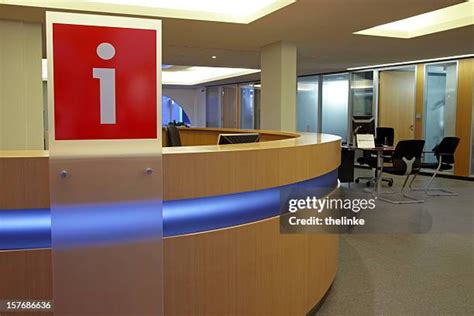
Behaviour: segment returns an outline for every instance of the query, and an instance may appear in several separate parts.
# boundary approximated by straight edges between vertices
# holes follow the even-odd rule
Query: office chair
[[[363,156],[358,158],[357,162],[362,165],[367,165],[375,170],[374,176],[370,177],[358,177],[354,182],[358,183],[362,180],[368,180],[365,185],[369,186],[376,181],[378,172],[377,167],[377,159],[370,150],[363,150]],[[376,127],[376,133],[375,144],[378,146],[382,146],[384,145],[389,146],[393,146],[394,140],[394,129],[387,127]],[[387,182],[390,187],[393,185],[393,178],[383,178],[382,181]],[[382,158],[384,162],[390,162],[391,157],[387,156]]]
[[[168,125],[167,131],[168,141],[168,146],[170,147],[174,147],[181,146],[181,141],[179,131],[177,127],[173,125]]]
[[[424,201],[410,195],[405,192],[406,185],[411,175],[416,176],[420,169],[421,165],[421,159],[425,140],[403,140],[399,141],[392,156],[392,167],[383,167],[380,175],[381,177],[383,172],[394,175],[405,176],[404,182],[401,188],[400,195],[410,200],[394,200],[383,197],[377,197],[381,200],[394,204],[424,203]],[[393,192],[388,192],[384,194],[392,193]]]
[[[433,153],[437,159],[438,162],[433,163],[429,163],[421,162],[421,168],[426,169],[430,169],[434,170],[434,172],[427,184],[422,188],[412,188],[412,184],[416,177],[416,174],[410,183],[409,188],[415,191],[424,191],[426,195],[435,196],[457,196],[458,194],[449,190],[442,188],[430,188],[431,185],[434,179],[440,171],[451,170],[455,161],[455,152],[459,143],[460,139],[457,137],[444,137],[440,143],[433,148],[431,152],[424,152],[427,153]],[[438,193],[429,193],[434,191]]]

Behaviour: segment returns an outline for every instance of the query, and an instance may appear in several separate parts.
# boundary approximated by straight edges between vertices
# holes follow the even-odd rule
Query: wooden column
[[[418,64],[416,70],[416,89],[415,96],[416,94],[415,105],[415,139],[423,139],[423,126],[424,104],[424,64]]]
[[[464,59],[459,61],[458,72],[457,100],[456,115],[456,136],[460,138],[460,142],[457,149],[455,157],[456,162],[454,171],[455,175],[464,176],[468,176],[470,171],[470,155],[472,140],[472,125],[473,97],[474,59]]]

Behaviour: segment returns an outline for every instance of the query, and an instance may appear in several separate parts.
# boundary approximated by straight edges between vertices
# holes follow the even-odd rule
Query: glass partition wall
[[[308,132],[315,132],[319,131],[319,126],[318,122],[319,118],[319,86],[320,76],[311,76],[307,77],[298,78],[297,87],[296,121],[297,131]]]
[[[247,84],[243,85],[240,85],[240,129],[257,129],[259,128],[260,90],[259,85],[251,84]]]
[[[348,142],[353,142],[354,130],[361,127],[375,133],[375,126],[387,126],[396,128],[396,139],[411,139],[415,137],[415,119],[423,117],[422,138],[426,140],[425,150],[429,151],[445,137],[455,135],[457,92],[458,61],[446,61],[442,62],[424,64],[423,113],[415,113],[415,82],[417,77],[415,71],[417,65],[366,70],[336,74],[303,76],[297,78],[296,130],[304,132],[320,132],[338,135]],[[238,86],[237,111],[238,126],[243,129],[259,129],[260,115],[260,85],[255,83],[246,83]],[[227,127],[223,125],[222,90],[224,86],[207,88],[206,122],[208,127]],[[470,174],[474,176],[474,126],[472,130],[472,149],[468,160],[470,164]],[[403,112],[408,119],[395,118],[387,111],[393,108],[399,115],[401,105],[405,106]],[[391,75],[395,73],[407,79],[395,82]],[[436,157],[426,156],[427,162],[436,162]],[[402,120],[405,124],[403,130],[399,125]],[[473,123],[474,121],[474,103],[473,105]]]
[[[350,108],[351,112],[350,117],[350,131],[349,140],[353,143],[355,143],[355,133],[370,133],[375,134],[375,128],[377,124],[376,105],[377,101],[376,96],[377,96],[378,76],[378,71],[368,70],[370,71],[363,71],[351,73],[350,78]],[[356,156],[362,153],[360,152],[356,152]]]
[[[363,72],[357,72],[351,74],[351,85],[350,92],[351,90],[352,111],[352,115],[356,117],[374,117],[374,71],[365,71]]]
[[[425,69],[424,110],[424,128],[425,150],[430,151],[446,136],[455,136],[457,91],[457,62],[449,62],[447,63],[426,64]],[[426,155],[424,161],[431,162],[437,162],[435,155]]]
[[[349,73],[342,73],[344,74],[306,76],[298,78],[297,88],[296,123],[297,131],[310,132],[321,132],[341,136],[345,142],[348,138],[349,97]]]
[[[337,74],[335,75],[326,75],[322,77],[322,91],[321,114],[321,132],[329,134],[337,135],[342,137],[343,141],[347,141],[348,137],[348,126],[349,104],[349,74]]]
[[[260,129],[260,85],[252,83],[247,84],[206,87],[206,127],[220,127],[229,128],[256,129]]]
[[[220,107],[221,101],[220,102],[221,87],[207,87],[206,90],[206,127],[221,127],[221,118],[220,120],[221,112]]]

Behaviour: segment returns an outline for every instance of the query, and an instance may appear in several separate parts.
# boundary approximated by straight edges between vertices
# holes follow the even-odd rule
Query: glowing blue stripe
[[[51,248],[51,230],[50,209],[27,209],[25,210],[0,210],[0,250],[10,249]]]
[[[327,174],[310,180],[284,186],[256,191],[209,197],[167,201],[163,201],[163,235],[167,237],[218,229],[257,221],[279,215],[280,193],[281,189],[316,188],[334,188],[337,184],[337,169]],[[42,248],[51,248],[51,217],[49,209],[27,209],[25,210],[0,210],[0,250]],[[87,236],[100,235],[106,238],[119,238],[130,222],[130,218],[121,216],[120,207],[126,207],[126,205],[118,205],[117,216],[103,215],[108,218],[97,218],[97,225],[87,228]],[[82,228],[78,217],[76,224],[70,226],[75,229]],[[109,222],[112,217],[115,224],[106,226],[102,223]],[[144,221],[135,223],[135,225],[142,225]],[[82,239],[87,239],[86,233]],[[80,234],[71,234],[76,236]],[[74,240],[73,242],[82,242]]]

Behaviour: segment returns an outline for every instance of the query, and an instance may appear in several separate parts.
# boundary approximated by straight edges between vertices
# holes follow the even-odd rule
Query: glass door
[[[399,140],[414,139],[415,111],[415,92],[416,70],[415,66],[379,70],[379,85],[378,108],[378,127],[389,127],[394,129],[394,146]]]
[[[456,114],[457,90],[457,62],[449,62],[445,63],[427,64],[425,68],[424,110],[424,128],[425,150],[430,151],[446,136],[455,136]],[[435,155],[427,155],[424,161],[431,162],[437,162]]]

